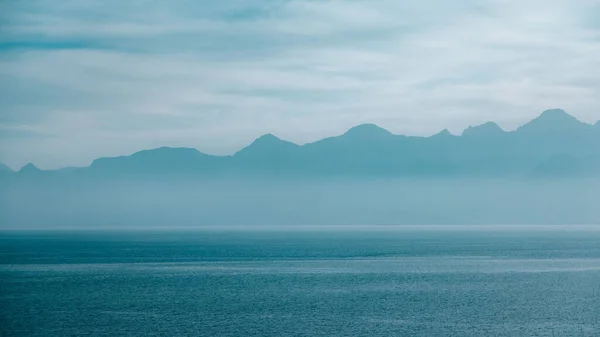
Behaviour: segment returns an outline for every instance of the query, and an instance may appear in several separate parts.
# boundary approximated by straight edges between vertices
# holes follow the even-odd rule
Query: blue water
[[[0,232],[0,336],[56,336],[77,335],[100,336],[132,335],[261,336],[391,336],[600,336],[600,228],[588,227],[439,227],[356,227],[244,229],[216,229],[133,231],[96,231]]]

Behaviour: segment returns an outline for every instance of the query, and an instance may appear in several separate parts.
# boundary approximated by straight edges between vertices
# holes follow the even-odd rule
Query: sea
[[[600,226],[524,226],[362,226],[230,227],[58,230],[6,230],[0,232],[0,336],[470,336],[600,336]]]

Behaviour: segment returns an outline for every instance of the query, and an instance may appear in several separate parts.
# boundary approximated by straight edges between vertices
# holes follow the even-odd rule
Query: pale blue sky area
[[[138,150],[161,146],[188,146],[213,154],[232,153],[266,132],[300,144],[340,133],[357,124],[372,122],[398,134],[431,135],[445,128],[459,135],[465,127],[493,120],[509,131],[549,108],[562,108],[589,124],[600,118],[600,0],[405,0],[335,1],[317,0],[235,0],[219,1],[177,0],[165,1],[125,0],[0,0],[0,160],[16,169],[30,161],[43,168],[89,164],[93,158],[133,153]]]

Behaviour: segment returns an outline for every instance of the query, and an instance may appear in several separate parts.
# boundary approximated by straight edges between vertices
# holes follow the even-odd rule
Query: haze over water
[[[301,0],[153,1],[107,0],[65,1],[50,0],[0,1],[0,336],[433,336],[600,336],[600,0],[412,0]]]
[[[6,231],[0,234],[0,278],[1,336],[87,335],[167,335],[190,334],[206,336],[357,335],[390,336],[597,336],[600,332],[600,229],[592,226],[379,226],[368,227],[329,226],[323,228],[313,227],[203,228],[190,230],[118,231],[97,230],[79,231]]]

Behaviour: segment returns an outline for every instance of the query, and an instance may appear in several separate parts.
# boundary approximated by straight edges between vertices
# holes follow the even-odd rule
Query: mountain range
[[[467,128],[459,137],[445,130],[431,137],[417,137],[396,135],[374,124],[364,124],[352,128],[342,135],[323,139],[309,144],[299,145],[281,139],[271,134],[264,135],[233,155],[227,156],[217,156],[206,154],[190,148],[172,148],[166,147],[141,151],[128,156],[96,159],[89,167],[64,169],[53,171],[42,171],[30,163],[11,176],[25,177],[62,175],[93,178],[140,177],[149,175],[236,176],[257,175],[276,176],[366,176],[387,177],[440,176],[445,177],[468,176],[498,177],[515,176],[532,176],[539,177],[562,176],[600,175],[600,122],[593,125],[584,123],[560,109],[545,110],[540,116],[513,131],[507,132],[493,122]],[[12,170],[0,164],[0,170],[5,176]]]

